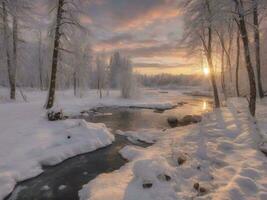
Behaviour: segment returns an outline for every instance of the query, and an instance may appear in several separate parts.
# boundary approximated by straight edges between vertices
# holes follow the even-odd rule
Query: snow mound
[[[4,198],[9,193],[12,191],[16,183],[35,176],[43,172],[42,165],[54,165],[76,155],[89,152],[108,145],[114,141],[114,135],[110,133],[104,124],[100,124],[88,123],[83,120],[68,120],[53,122],[49,122],[44,119],[35,124],[33,122],[31,127],[25,127],[21,126],[21,128],[26,128],[22,135],[21,131],[13,135],[18,138],[9,137],[9,135],[2,139],[6,140],[6,144],[2,144],[0,156],[1,161],[0,166],[0,199]],[[8,152],[8,158],[5,154],[11,145],[15,148]]]
[[[98,123],[99,124],[86,122],[85,120],[78,120],[72,127],[65,129],[63,134],[65,134],[68,140],[63,140],[57,143],[53,148],[49,148],[47,152],[48,152],[46,156],[40,161],[42,165],[54,165],[61,162],[67,158],[80,154],[93,151],[97,149],[108,145],[112,143],[115,139],[113,134],[111,134],[104,124]]]
[[[158,182],[158,180],[159,176],[163,175],[167,175],[171,177],[172,172],[173,170],[164,158],[158,158],[156,159],[148,159],[140,160],[136,161],[133,167],[133,171],[135,178],[139,179],[142,181],[154,183]]]
[[[125,136],[131,141],[139,141],[137,140],[144,142],[152,144],[156,142],[161,136],[165,134],[165,132],[161,130],[151,129],[140,129],[142,130],[134,131],[123,131],[125,132],[118,130],[116,132],[117,134]]]
[[[135,146],[128,146],[130,145],[126,146],[122,149],[119,152],[123,158],[128,160],[131,161],[143,155],[145,150],[144,148]]]

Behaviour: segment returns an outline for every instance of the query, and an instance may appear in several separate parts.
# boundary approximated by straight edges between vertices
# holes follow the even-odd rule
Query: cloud
[[[102,51],[104,50],[107,52],[112,52],[116,50],[117,51],[125,52],[126,55],[133,54],[138,49],[146,48],[146,49],[160,44],[160,41],[158,41],[154,39],[139,39],[128,33],[123,34],[117,35],[116,36],[106,39],[103,40],[97,43],[93,48],[96,52]]]
[[[79,19],[80,23],[84,25],[90,25],[94,22],[93,21],[89,16],[84,14],[80,14]]]
[[[174,68],[185,67],[189,67],[193,65],[193,63],[179,63],[171,65],[166,64],[162,63],[161,64],[159,63],[134,63],[134,67],[141,68]]]
[[[133,0],[129,1],[123,0],[101,0],[99,1],[91,1],[88,12],[93,22],[94,29],[96,27],[95,37],[97,38],[93,45],[93,50],[96,52],[100,52],[104,50],[107,55],[111,55],[114,51],[120,51],[123,55],[131,57],[136,68],[157,69],[165,68],[166,69],[186,68],[193,65],[194,60],[193,61],[189,61],[184,48],[178,46],[182,28],[182,24],[178,7],[178,0]]]
[[[97,4],[92,2],[89,7],[89,14],[94,20],[94,22],[102,25],[105,24],[112,27],[115,31],[126,31],[132,29],[139,29],[149,25],[149,24],[160,21],[172,18],[177,17],[179,13],[176,0],[133,0],[129,1],[123,0],[102,0]]]

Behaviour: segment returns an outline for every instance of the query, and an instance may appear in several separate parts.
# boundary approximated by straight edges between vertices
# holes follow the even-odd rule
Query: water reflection
[[[207,110],[208,106],[207,105],[207,101],[205,100],[203,100],[203,103],[202,108],[204,111]]]

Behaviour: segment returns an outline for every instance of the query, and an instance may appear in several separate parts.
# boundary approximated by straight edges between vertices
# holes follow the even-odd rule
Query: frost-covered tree
[[[10,50],[10,36],[11,32],[8,21],[7,1],[2,1],[2,10],[3,28],[3,37],[4,41],[3,44],[5,53],[8,76],[9,83],[10,89],[10,97],[11,99],[15,99],[16,87],[16,82],[15,84],[16,78],[15,80],[16,75],[15,74],[15,70],[13,69]]]
[[[64,63],[68,62],[72,69],[73,81],[74,95],[77,96],[81,97],[84,89],[89,87],[90,74],[90,70],[92,66],[92,59],[93,55],[89,41],[89,35],[86,29],[74,29],[70,35],[70,39],[68,43],[67,48],[69,49],[70,53],[67,54],[61,62],[65,62]]]
[[[111,88],[118,88],[120,83],[120,75],[122,67],[122,64],[123,60],[119,52],[115,52],[114,55],[111,56],[110,63],[110,84]]]
[[[97,88],[99,93],[99,97],[102,98],[103,96],[103,91],[105,86],[106,80],[106,73],[107,65],[105,57],[103,53],[101,55],[97,55],[96,60],[96,72]]]
[[[260,31],[260,27],[259,12],[265,11],[265,10],[262,9],[266,9],[266,1],[258,0],[252,0],[253,19],[254,31],[254,37],[255,55],[256,66],[257,82],[259,95],[260,99],[264,97],[264,93],[262,84],[261,71],[261,44]],[[259,11],[260,5],[261,7],[260,11]]]
[[[26,18],[28,17],[27,13],[30,9],[31,3],[29,0],[1,0],[1,7],[2,12],[1,16],[3,23],[2,22],[3,30],[3,37],[4,39],[3,44],[3,48],[5,52],[5,57],[7,68],[7,73],[9,82],[10,90],[10,98],[15,100],[16,96],[17,73],[18,67],[18,57],[19,59],[18,50],[18,45],[21,39],[19,38],[20,28],[20,24],[19,22],[23,20],[24,24],[26,24]]]
[[[80,1],[78,5],[74,0],[58,0],[56,5],[55,7],[56,11],[56,15],[55,24],[53,28],[54,32],[54,40],[52,60],[52,65],[48,95],[46,106],[47,109],[49,109],[53,106],[55,98],[55,94],[57,77],[57,73],[60,55],[61,52],[71,53],[70,51],[64,48],[64,42],[68,42],[70,40],[69,35],[72,30],[72,28],[82,28],[82,27],[79,23],[78,16],[80,9],[79,11],[79,6],[83,6],[81,2]]]
[[[137,81],[135,77],[133,72],[133,68],[131,60],[128,58],[122,58],[122,64],[120,81],[121,95],[124,98],[130,98],[136,95],[137,95]]]
[[[252,64],[250,51],[249,38],[246,21],[245,17],[246,13],[245,11],[244,4],[243,0],[233,0],[237,9],[237,23],[238,23],[241,36],[243,43],[244,50],[244,54],[245,58],[247,71],[248,73],[250,90],[249,101],[249,109],[252,116],[255,116],[256,108],[256,85],[254,72]]]
[[[214,98],[214,103],[216,108],[220,107],[220,103],[216,80],[215,68],[213,59],[214,31],[214,19],[216,15],[216,2],[212,0],[190,0],[183,2],[184,13],[185,27],[185,35],[186,35],[185,39],[190,47],[194,49],[201,47],[204,51],[209,68],[210,74],[210,78],[213,90]]]

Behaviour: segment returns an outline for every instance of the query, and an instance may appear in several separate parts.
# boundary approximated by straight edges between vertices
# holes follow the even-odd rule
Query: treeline
[[[139,74],[137,75],[136,75],[138,80],[140,83],[142,85],[146,87],[166,86],[172,87],[185,86],[205,86],[209,84],[209,80],[203,75],[193,74],[195,75],[176,75],[168,74],[148,75],[143,75]]]

